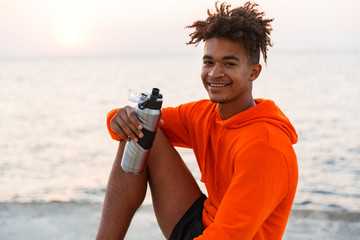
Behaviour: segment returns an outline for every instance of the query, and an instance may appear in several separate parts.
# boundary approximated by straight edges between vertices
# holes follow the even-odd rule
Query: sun
[[[84,36],[84,30],[78,22],[74,20],[68,19],[65,21],[61,22],[58,26],[55,31],[57,42],[61,45],[65,47],[77,47],[82,44]]]
[[[59,41],[61,45],[68,47],[75,47],[80,45],[82,41],[82,38],[79,32],[75,30],[70,30],[66,29],[59,32]]]
[[[63,44],[63,45],[70,46],[75,46],[79,44],[79,36],[75,35],[77,34],[73,32],[66,32],[62,33],[61,39]]]

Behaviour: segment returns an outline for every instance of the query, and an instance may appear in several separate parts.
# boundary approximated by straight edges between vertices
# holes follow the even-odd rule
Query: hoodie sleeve
[[[215,217],[214,222],[207,227],[201,236],[194,238],[199,240],[206,239],[237,239],[250,240],[257,234],[263,235],[261,226],[271,214],[275,213],[274,209],[281,211],[280,203],[288,193],[289,189],[287,164],[281,152],[266,143],[258,142],[249,147],[237,156],[234,165],[234,174],[229,187],[222,200]],[[283,226],[284,216],[280,216],[278,221],[283,221],[280,223],[274,223],[274,229],[266,230],[273,231],[279,231],[278,226]]]
[[[192,148],[189,131],[189,117],[192,111],[194,103],[187,103],[189,104],[184,104],[174,108],[172,107],[164,108],[163,110],[162,119],[164,120],[164,124],[160,128],[162,129],[169,140],[174,146],[179,147]]]
[[[107,129],[110,135],[110,136],[113,140],[120,141],[121,139],[121,137],[114,131],[112,129],[110,125],[110,123],[111,119],[115,116],[118,110],[119,109],[114,109],[112,110],[108,113],[106,117],[106,121]]]

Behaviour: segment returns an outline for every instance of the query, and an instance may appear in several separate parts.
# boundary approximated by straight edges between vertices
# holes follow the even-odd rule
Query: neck
[[[236,105],[238,106],[234,108],[233,104],[221,103],[219,103],[217,104],[220,116],[222,120],[225,120],[230,118],[235,115],[248,109],[256,105],[256,104],[252,96],[251,96],[242,104]]]

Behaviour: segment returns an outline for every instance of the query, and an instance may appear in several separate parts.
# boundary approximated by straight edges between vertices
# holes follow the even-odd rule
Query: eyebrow
[[[229,56],[225,56],[221,59],[226,60],[234,60],[238,62],[240,62],[240,59],[237,57],[233,55],[227,55]],[[204,54],[203,59],[213,59],[213,57],[209,55],[205,55]]]
[[[205,55],[204,54],[203,59],[213,59],[213,57],[209,55]]]
[[[237,60],[235,61],[240,62],[240,59],[237,57],[233,55],[228,55],[230,56],[224,56],[223,59],[226,60]]]

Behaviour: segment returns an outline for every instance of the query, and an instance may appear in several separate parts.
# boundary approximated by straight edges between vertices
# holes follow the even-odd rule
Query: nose
[[[221,65],[217,63],[215,64],[214,64],[213,68],[209,71],[208,75],[209,77],[214,79],[217,78],[221,78],[225,76],[225,74]]]

